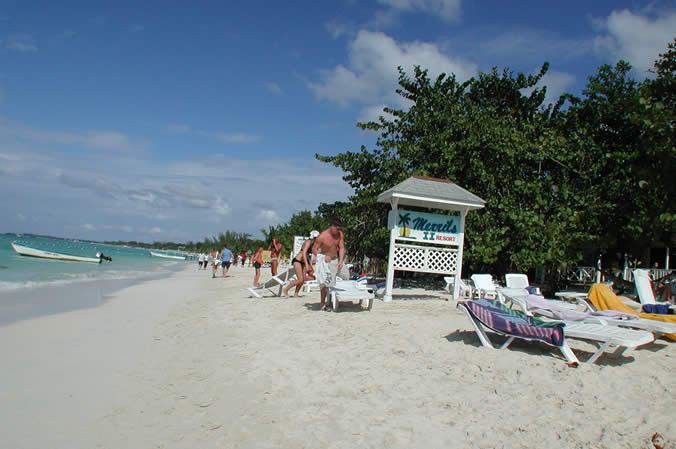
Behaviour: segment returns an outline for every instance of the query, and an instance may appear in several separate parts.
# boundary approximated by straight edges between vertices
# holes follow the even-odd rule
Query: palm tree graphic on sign
[[[407,237],[410,235],[410,228],[407,227],[409,223],[410,219],[410,215],[411,214],[408,213],[404,214],[400,214],[399,217],[399,222],[401,226],[400,231],[400,236]]]

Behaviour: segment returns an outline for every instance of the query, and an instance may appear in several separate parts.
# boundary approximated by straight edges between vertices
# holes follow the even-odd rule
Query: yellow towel
[[[614,310],[637,315],[643,318],[661,321],[665,322],[676,323],[676,315],[654,314],[640,312],[640,313],[625,305],[614,293],[607,285],[598,283],[592,285],[588,293],[588,298],[598,310]],[[676,333],[664,335],[671,340],[676,340]]]

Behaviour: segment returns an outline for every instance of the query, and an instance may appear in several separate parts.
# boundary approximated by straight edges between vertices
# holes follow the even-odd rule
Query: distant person
[[[208,266],[212,265],[214,259],[213,254],[212,252],[208,252],[205,256],[205,261],[204,263],[205,267],[204,269],[206,270]]]
[[[253,286],[257,286],[260,278],[260,269],[263,263],[263,259],[262,255],[263,249],[262,247],[259,247],[257,251],[253,257],[252,256],[253,265],[255,269],[255,275],[254,279]]]
[[[205,254],[201,252],[200,252],[198,256],[198,269],[202,269],[205,263]]]
[[[241,266],[244,267],[246,263],[247,256],[246,252],[244,252],[240,255],[241,259]]]
[[[295,287],[295,292],[294,297],[298,297],[300,292],[307,277],[306,273],[311,272],[312,268],[311,262],[312,258],[312,249],[319,232],[314,229],[310,234],[310,238],[304,241],[298,254],[292,259],[291,263],[296,275],[296,280],[288,284],[283,290],[283,295],[288,297],[288,293],[291,288]]]
[[[277,275],[277,270],[280,256],[282,248],[282,245],[278,237],[273,237],[272,241],[268,249],[271,253],[271,270],[272,276]]]
[[[223,277],[225,277],[231,265],[232,256],[232,252],[231,251],[226,244],[223,249],[221,253],[221,257],[222,271]]]
[[[329,310],[326,304],[326,298],[329,287],[334,287],[336,282],[336,275],[342,268],[345,255],[344,242],[344,237],[342,231],[342,225],[338,219],[333,219],[329,227],[325,230],[316,238],[312,251],[314,256],[316,256],[315,277],[319,284],[321,289],[320,310]]]
[[[211,260],[212,274],[212,278],[213,278],[217,277],[215,276],[220,261],[218,257],[219,252],[215,249],[212,249],[211,254]]]

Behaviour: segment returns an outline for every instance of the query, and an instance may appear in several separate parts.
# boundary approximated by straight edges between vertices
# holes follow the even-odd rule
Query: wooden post
[[[393,213],[393,227],[390,231],[390,242],[387,273],[386,280],[386,289],[383,298],[383,300],[387,302],[392,300],[392,295],[394,275],[394,261],[397,223],[398,217],[398,199],[392,198],[390,201]]]

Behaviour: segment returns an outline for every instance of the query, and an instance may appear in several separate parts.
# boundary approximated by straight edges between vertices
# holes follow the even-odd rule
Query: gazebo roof
[[[378,202],[388,203],[393,199],[397,199],[397,204],[447,210],[458,210],[463,209],[470,210],[483,208],[485,204],[484,200],[461,187],[449,180],[419,176],[413,176],[378,195]]]

